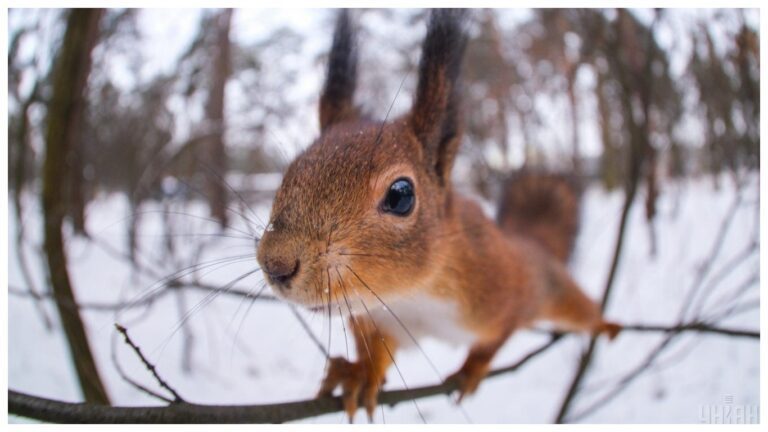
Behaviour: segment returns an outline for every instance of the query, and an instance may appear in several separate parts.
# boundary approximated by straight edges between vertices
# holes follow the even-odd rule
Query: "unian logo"
[[[711,424],[755,424],[759,423],[759,406],[755,404],[751,405],[735,404],[733,395],[724,395],[722,404],[704,405],[700,405],[700,422]]]

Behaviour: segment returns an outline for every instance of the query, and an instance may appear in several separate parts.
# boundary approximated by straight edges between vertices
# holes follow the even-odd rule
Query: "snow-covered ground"
[[[119,377],[110,354],[114,346],[119,364],[133,378],[155,389],[155,383],[127,346],[120,341],[112,323],[121,322],[165,378],[190,402],[225,404],[253,404],[311,398],[323,374],[324,358],[284,303],[248,302],[233,296],[219,296],[207,303],[206,293],[189,289],[159,298],[148,307],[138,307],[119,313],[89,310],[83,313],[99,367],[113,402],[120,405],[158,404]],[[710,178],[665,184],[659,203],[657,255],[652,258],[642,200],[632,210],[624,252],[607,315],[623,323],[673,325],[684,303],[705,317],[730,307],[734,291],[760,272],[757,253],[733,266],[734,260],[759,233],[757,175],[751,180],[703,286],[711,293],[702,300],[685,301],[735,197],[731,183],[725,178],[717,191]],[[166,209],[155,203],[142,209],[140,262],[150,273],[133,272],[119,252],[125,249],[126,202],[121,196],[103,197],[88,208],[88,228],[96,242],[71,237],[68,244],[73,282],[80,302],[105,303],[136,300],[161,285],[157,281],[189,265],[229,257],[243,258],[230,263],[220,261],[197,272],[199,279],[221,286],[256,267],[254,242],[244,224],[219,237],[213,224],[200,218],[207,214],[202,204]],[[581,422],[703,422],[711,405],[759,406],[759,344],[756,340],[691,333],[678,337],[650,368],[611,401]],[[417,400],[418,407],[429,423],[550,422],[554,418],[587,340],[585,336],[571,336],[515,372],[490,379],[459,410],[444,396]],[[9,388],[61,400],[79,400],[76,377],[60,330],[47,331],[31,299],[11,294],[8,313]],[[586,195],[580,235],[572,267],[578,279],[593,298],[601,296],[613,248],[623,194],[591,188]],[[595,362],[571,413],[577,413],[612,389],[626,373],[637,367],[663,338],[662,334],[626,332],[612,343],[600,341]],[[440,380],[419,350],[398,353],[397,362],[409,388]],[[511,363],[547,339],[547,335],[523,330],[511,338],[494,361],[496,367]],[[467,350],[425,340],[422,348],[444,377],[459,367]],[[404,403],[377,411],[375,422],[421,422],[414,403]],[[9,285],[12,291],[24,287],[13,242],[16,227],[11,207],[9,211],[10,229]],[[24,224],[36,248],[40,245],[38,197],[29,196]],[[758,330],[760,312],[755,308],[719,323],[724,326]],[[173,263],[164,251],[162,215],[173,218],[173,237],[178,257]],[[332,350],[336,355],[347,352],[340,319],[330,322]],[[328,318],[304,313],[320,341],[328,341]],[[44,285],[44,273],[33,249],[27,250],[38,288]],[[258,272],[236,283],[238,287],[257,291],[264,284]],[[758,281],[739,297],[739,303],[759,300]],[[403,379],[391,369],[386,388],[403,388]],[[305,420],[322,423],[346,421],[341,413]],[[268,203],[254,208],[262,222],[268,216]],[[55,309],[47,303],[47,315],[56,317]],[[361,411],[356,420],[366,420]],[[179,325],[187,314],[186,326]]]

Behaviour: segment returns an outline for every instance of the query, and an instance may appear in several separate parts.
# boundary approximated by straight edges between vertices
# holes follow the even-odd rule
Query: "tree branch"
[[[341,397],[330,397],[290,402],[260,405],[208,405],[184,403],[178,403],[165,406],[143,407],[118,407],[90,404],[64,402],[25,394],[12,390],[8,390],[8,413],[48,422],[63,423],[217,423],[281,423],[343,411]],[[439,384],[404,390],[393,390],[380,393],[379,404],[393,406],[405,401],[447,394],[457,390],[458,386],[455,381],[447,381]],[[529,361],[556,344],[562,338],[557,334],[549,341],[511,365],[491,371],[488,378],[516,371]]]
[[[261,405],[207,405],[182,402],[165,406],[143,407],[121,407],[65,402],[33,396],[9,389],[9,413],[48,422],[67,423],[282,423],[343,411],[341,398],[334,397]],[[657,332],[669,333],[669,339],[675,334],[689,331],[715,334],[732,337],[760,338],[759,332],[747,330],[716,327],[702,323],[691,323],[683,325],[669,327],[653,325],[629,325],[624,328],[628,331]],[[386,391],[379,394],[379,404],[393,406],[406,401],[453,393],[457,388],[457,382],[450,380],[439,384],[407,389]],[[491,371],[487,377],[491,378],[516,371],[528,362],[553,346],[563,338],[564,334],[553,334],[551,340],[525,355],[515,363]]]
[[[158,373],[154,365],[148,361],[139,348],[131,339],[128,334],[126,328],[116,323],[115,326],[116,330],[123,335],[126,344],[127,344],[132,348],[146,368],[150,371],[157,381],[160,386],[172,394],[174,398],[173,403],[182,403],[186,401],[179,395],[177,391],[168,384]]]
[[[47,292],[38,294],[41,299],[59,300],[66,308],[76,308],[80,310],[86,310],[106,312],[112,312],[144,306],[170,293],[175,289],[190,289],[209,292],[215,292],[219,294],[225,295],[242,297],[248,299],[267,301],[280,301],[276,297],[266,294],[254,294],[249,289],[234,287],[226,289],[202,283],[194,282],[175,281],[167,283],[167,289],[157,290],[149,294],[132,301],[116,302],[98,302],[78,301],[76,304],[65,299],[58,299],[54,293]],[[13,296],[35,298],[28,291],[20,288],[12,286],[8,288],[8,293]]]
[[[626,325],[622,327],[622,331],[658,332],[670,333],[671,334],[680,333],[684,331],[692,331],[697,332],[718,334],[727,336],[742,337],[760,339],[760,332],[756,331],[741,329],[735,329],[718,327],[699,322],[692,322],[694,323],[682,324],[669,327],[656,325]]]

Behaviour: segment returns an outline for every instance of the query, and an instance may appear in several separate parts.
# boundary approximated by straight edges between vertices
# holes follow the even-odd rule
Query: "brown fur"
[[[504,232],[482,213],[478,205],[455,193],[450,182],[450,171],[460,138],[456,60],[463,48],[460,14],[454,11],[433,12],[422,55],[418,92],[411,112],[384,125],[333,113],[334,105],[345,111],[345,104],[321,104],[321,117],[327,120],[319,138],[289,165],[274,201],[269,227],[260,241],[258,259],[277,295],[315,310],[346,310],[356,343],[357,362],[332,358],[319,394],[328,395],[338,386],[342,388],[346,412],[352,417],[361,398],[370,416],[376,403],[376,397],[399,341],[371,317],[368,309],[418,293],[456,306],[456,323],[474,335],[474,343],[462,368],[451,377],[459,383],[461,395],[473,393],[482,380],[496,351],[516,329],[528,326],[540,318],[559,322],[564,329],[594,332],[613,331],[617,329],[603,320],[598,307],[583,294],[564,266],[565,246],[570,250],[573,233],[559,225],[546,235],[520,232],[528,222],[514,224]],[[403,176],[412,180],[416,196],[415,207],[407,217],[382,212],[380,204],[392,183]],[[286,282],[272,276],[297,263],[296,272]],[[507,203],[520,202],[514,195]]]
[[[525,172],[518,172],[510,177],[504,184],[497,217],[497,222],[504,232],[511,236],[527,236],[563,262],[567,262],[574,246],[578,227],[578,219],[580,199],[580,192],[574,180],[562,175]]]

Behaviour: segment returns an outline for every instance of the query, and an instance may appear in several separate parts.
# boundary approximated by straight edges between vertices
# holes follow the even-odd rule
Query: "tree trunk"
[[[98,23],[103,13],[102,9],[74,9],[68,14],[66,30],[52,77],[52,97],[49,104],[45,137],[46,146],[43,173],[42,203],[44,214],[44,246],[47,258],[50,280],[63,326],[85,401],[90,403],[109,404],[109,400],[95,364],[82,320],[77,309],[70,306],[76,303],[67,267],[67,259],[62,230],[65,217],[68,211],[67,186],[72,175],[69,163],[76,136],[80,127],[84,102],[84,92],[91,65],[90,57],[98,31]]]
[[[600,158],[599,175],[601,181],[604,187],[608,190],[612,190],[619,184],[622,173],[620,168],[619,145],[615,140],[612,132],[611,119],[611,110],[606,92],[606,79],[603,73],[597,73],[597,85],[595,89],[595,95],[597,99],[598,115],[598,122],[600,127],[601,139],[603,150]]]
[[[34,304],[44,323],[46,330],[53,331],[53,324],[43,303],[41,294],[36,287],[29,264],[26,259],[25,250],[26,241],[23,204],[22,199],[23,192],[28,182],[28,175],[27,168],[33,165],[34,156],[30,145],[29,138],[30,125],[29,112],[33,103],[39,102],[40,81],[34,84],[33,90],[28,98],[24,100],[20,108],[20,122],[15,141],[9,139],[9,146],[16,142],[16,149],[13,160],[9,168],[13,167],[13,184],[8,186],[13,188],[12,194],[16,226],[16,254],[19,266],[28,291],[35,300]],[[11,155],[9,150],[9,161]]]
[[[72,108],[70,120],[72,124],[71,133],[66,160],[69,168],[68,185],[69,202],[68,207],[68,215],[71,221],[74,233],[87,236],[85,210],[87,201],[86,197],[84,171],[84,162],[85,156],[82,135],[85,112],[87,108],[87,103],[84,95],[91,66],[91,51],[98,41],[99,35],[98,22],[103,12],[94,11],[93,13],[98,15],[86,23],[88,27],[83,29],[82,40],[80,44],[77,62],[82,76],[76,78],[83,80],[78,100],[74,101]]]
[[[205,109],[207,122],[210,129],[205,148],[207,160],[213,173],[209,173],[206,177],[210,210],[213,217],[218,220],[222,228],[228,225],[227,211],[228,200],[225,179],[228,168],[227,157],[224,139],[225,129],[224,109],[225,105],[225,88],[231,70],[230,61],[230,45],[229,34],[231,25],[232,9],[225,9],[214,19],[216,36],[215,42],[212,47],[213,53],[211,77],[211,85]]]
[[[574,175],[581,181],[582,175],[582,169],[580,143],[579,126],[579,109],[575,86],[576,86],[576,76],[578,69],[578,64],[574,63],[570,63],[567,68],[566,74],[567,86],[567,92],[570,108],[572,140],[572,166]]]
[[[84,186],[83,169],[84,171],[83,159],[84,157],[80,140],[75,137],[69,156],[70,173],[69,184],[69,194],[70,198],[69,207],[69,214],[74,232],[83,236],[87,236],[85,212],[86,200]]]

